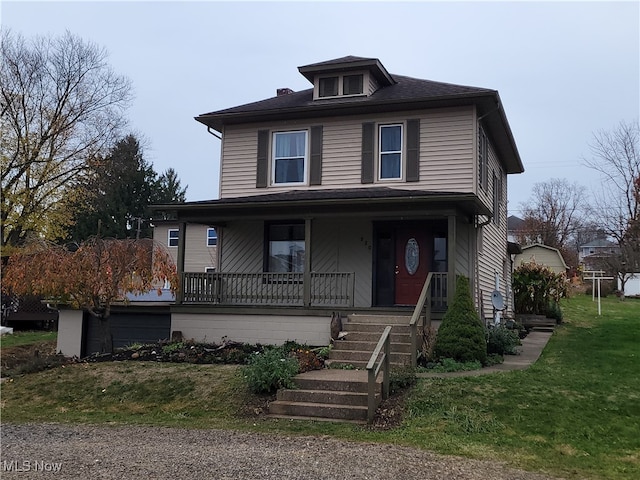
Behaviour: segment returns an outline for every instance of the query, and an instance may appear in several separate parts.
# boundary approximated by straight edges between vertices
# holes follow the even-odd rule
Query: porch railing
[[[238,273],[216,272],[211,273],[185,272],[182,279],[182,302],[189,304],[250,305],[263,305],[304,306],[304,273],[272,273],[268,272],[254,273]],[[311,272],[310,277],[310,306],[321,306],[352,307],[354,299],[354,273],[334,272],[325,273]]]

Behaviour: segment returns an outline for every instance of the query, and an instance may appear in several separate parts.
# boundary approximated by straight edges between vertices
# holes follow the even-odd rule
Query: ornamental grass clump
[[[512,278],[512,283],[514,295],[514,308],[516,313],[546,315],[550,305],[558,305],[561,298],[566,297],[567,293],[567,279],[564,273],[557,274],[547,266],[531,261],[522,264],[513,271]]]
[[[450,358],[462,363],[467,362],[477,361],[484,365],[487,360],[487,346],[484,327],[476,311],[470,294],[469,281],[467,277],[459,276],[457,280],[455,296],[444,317],[437,333],[434,350],[435,355],[437,359]]]

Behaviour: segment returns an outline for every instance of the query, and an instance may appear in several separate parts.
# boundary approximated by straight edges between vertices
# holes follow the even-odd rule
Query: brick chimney
[[[277,96],[281,96],[288,95],[294,93],[294,92],[292,89],[288,88],[278,88],[277,91]]]

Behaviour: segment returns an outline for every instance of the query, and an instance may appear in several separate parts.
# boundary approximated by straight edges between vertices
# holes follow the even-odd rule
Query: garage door
[[[114,349],[124,347],[136,343],[149,343],[169,339],[171,319],[170,312],[166,311],[154,313],[122,312],[115,312],[111,314],[110,318]],[[99,320],[85,312],[84,323],[84,342],[83,357],[100,351],[101,335]]]

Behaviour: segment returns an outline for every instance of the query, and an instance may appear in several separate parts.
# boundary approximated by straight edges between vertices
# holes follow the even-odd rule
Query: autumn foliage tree
[[[86,310],[100,321],[102,336],[102,352],[111,352],[113,348],[109,317],[113,303],[126,300],[126,294],[142,294],[161,287],[168,281],[175,291],[178,283],[175,264],[167,250],[150,239],[126,240],[103,239],[94,237],[73,247],[52,244],[44,241],[29,244],[12,255],[3,273],[2,290],[9,294],[42,296],[55,302]]]
[[[68,32],[60,36],[38,36],[28,40],[4,28],[0,35],[0,171],[2,194],[0,213],[1,246],[4,252],[23,243],[30,237],[56,239],[72,221],[71,213],[61,208],[63,200],[73,193],[68,187],[88,166],[88,161],[107,150],[120,135],[127,122],[124,114],[132,99],[131,84],[126,77],[116,74],[107,62],[107,51]]]

